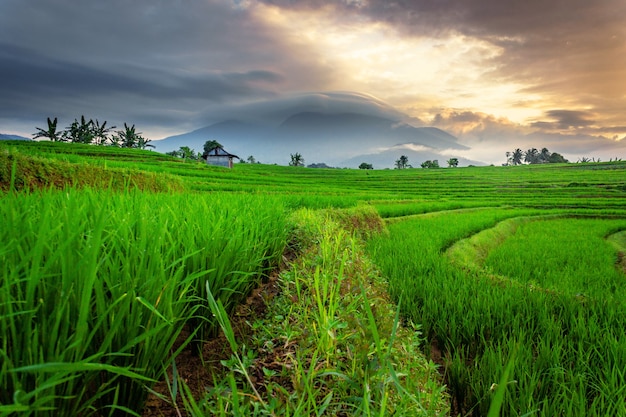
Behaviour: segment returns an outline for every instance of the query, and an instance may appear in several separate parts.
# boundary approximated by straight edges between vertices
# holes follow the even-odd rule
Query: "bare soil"
[[[194,351],[198,345],[190,344],[182,351],[176,359],[176,366],[179,377],[187,384],[196,400],[201,399],[207,387],[213,385],[213,376],[223,374],[225,369],[220,362],[229,359],[232,353],[224,334],[220,331],[217,336],[203,344],[201,355]],[[231,322],[237,341],[245,340],[250,331],[250,323],[257,317],[263,317],[267,309],[267,302],[279,292],[276,282],[278,274],[276,271],[269,279],[254,290],[244,303],[238,306],[235,312],[231,317]],[[178,417],[186,415],[182,401],[178,395],[177,406],[159,399],[156,395],[150,394],[141,417]],[[154,390],[167,398],[172,397],[167,384],[164,380],[157,383]],[[189,336],[189,329],[184,329],[179,338],[179,344]],[[172,381],[172,369],[170,368],[167,373],[168,380]]]

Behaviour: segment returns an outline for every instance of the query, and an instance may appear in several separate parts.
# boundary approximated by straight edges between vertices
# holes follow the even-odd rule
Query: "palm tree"
[[[290,154],[291,158],[291,160],[289,163],[290,166],[303,166],[304,164],[304,160],[301,154],[300,153],[296,153],[294,154]]]
[[[526,151],[524,155],[524,161],[530,164],[535,164],[539,162],[539,151],[535,148],[531,148]]]
[[[451,158],[447,161],[448,167],[458,167],[458,162],[459,164],[458,158]]]
[[[519,148],[518,148],[514,150],[511,156],[511,163],[514,165],[518,165],[522,164],[522,159],[524,155],[523,151]]]
[[[539,157],[539,162],[542,163],[547,163],[550,161],[551,153],[548,149],[544,147],[541,150],[538,157]]]
[[[41,137],[50,139],[52,141],[64,141],[64,138],[62,132],[57,132],[57,120],[56,116],[53,122],[48,116],[47,121],[48,129],[46,130],[36,127],[39,132],[33,134],[33,139],[41,138]]]

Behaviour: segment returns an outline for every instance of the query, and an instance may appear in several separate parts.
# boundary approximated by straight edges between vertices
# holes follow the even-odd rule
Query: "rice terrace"
[[[626,161],[425,169],[326,169],[239,163],[229,170],[145,150],[50,142],[0,141],[0,415],[7,416],[320,416],[626,416]]]

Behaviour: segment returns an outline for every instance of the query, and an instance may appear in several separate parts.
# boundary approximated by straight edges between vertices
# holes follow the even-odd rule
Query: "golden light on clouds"
[[[5,69],[2,86],[0,125],[11,133],[28,134],[54,108],[61,119],[71,119],[77,113],[88,113],[117,122],[132,119],[150,136],[166,128],[171,134],[201,127],[229,112],[228,119],[237,117],[236,109],[249,104],[284,105],[308,94],[312,107],[348,113],[358,104],[398,118],[415,126],[433,126],[457,136],[464,145],[494,152],[497,147],[554,144],[582,154],[615,146],[626,134],[626,4],[625,0],[512,1],[491,0],[403,1],[373,0],[209,0],[191,3],[111,0],[104,9],[99,3],[55,0],[54,6],[33,0],[3,2],[0,17],[0,68]]]
[[[254,9],[257,17],[281,32],[301,48],[307,48],[320,57],[341,76],[331,88],[339,88],[343,90],[366,91],[376,96],[386,97],[388,102],[411,116],[428,119],[435,115],[424,112],[425,108],[479,109],[483,112],[503,116],[520,123],[541,114],[542,109],[528,104],[542,102],[541,94],[524,91],[527,86],[508,80],[494,80],[499,56],[503,48],[487,41],[451,33],[446,38],[410,37],[400,33],[384,23],[336,15],[335,10],[329,7],[305,12],[258,4]]]

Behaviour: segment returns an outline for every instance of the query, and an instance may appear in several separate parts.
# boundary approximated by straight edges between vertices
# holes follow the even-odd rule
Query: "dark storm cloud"
[[[583,111],[563,110],[549,110],[545,115],[548,121],[539,121],[531,123],[531,126],[537,128],[555,130],[566,130],[580,128],[584,128],[592,126],[595,122],[592,118],[594,116],[592,113]]]
[[[282,89],[295,85],[305,88],[323,82],[331,71],[315,63],[315,51],[300,50],[290,54],[292,45],[262,22],[258,22],[249,12],[233,3],[219,0],[137,0],[130,2],[121,0],[99,1],[50,0],[44,2],[32,0],[4,0],[0,6],[0,128],[14,116],[29,121],[49,116],[72,117],[85,113],[104,118],[120,118],[118,123],[124,120],[167,127],[177,123],[177,129],[190,127],[207,113],[226,103],[246,102],[275,96]]]
[[[0,133],[14,133],[2,128],[19,119],[29,132],[44,123],[47,116],[59,116],[64,124],[83,114],[120,125],[125,120],[143,129],[171,130],[159,137],[200,127],[235,108],[252,116],[274,117],[299,100],[296,93],[343,90],[348,86],[368,86],[368,80],[356,82],[337,52],[306,31],[306,24],[320,17],[319,27],[344,31],[379,22],[391,39],[427,37],[439,39],[441,46],[454,36],[457,44],[476,45],[477,38],[486,57],[467,54],[468,64],[481,66],[480,85],[517,85],[528,97],[516,95],[515,100],[531,103],[545,113],[532,121],[531,131],[579,133],[584,140],[593,140],[592,134],[624,137],[626,80],[626,1],[620,0],[306,0],[1,0],[0,5]],[[483,114],[481,108],[446,109],[447,103],[426,102],[437,97],[422,100],[416,114],[435,114],[434,106],[443,112],[431,122],[478,144],[518,142],[528,131],[498,115]],[[314,94],[307,98],[305,108],[351,111],[355,109],[390,115],[393,111],[369,96],[362,100],[350,95]],[[384,81],[378,89],[373,94],[385,91]],[[307,14],[283,13],[285,9]],[[302,16],[302,27],[294,30]]]

